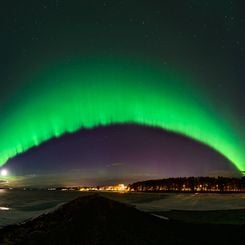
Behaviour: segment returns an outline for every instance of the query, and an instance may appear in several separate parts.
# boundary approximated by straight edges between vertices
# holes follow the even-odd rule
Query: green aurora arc
[[[34,72],[26,78],[26,85],[12,93],[12,97],[5,103],[5,107],[1,111],[3,119],[0,123],[0,166],[4,165],[9,159],[53,137],[58,137],[67,132],[71,133],[83,128],[90,128],[102,125],[107,125],[119,123],[134,123],[163,128],[163,129],[179,133],[208,145],[219,152],[231,161],[239,170],[243,170],[245,166],[245,155],[243,151],[244,145],[235,130],[233,125],[221,113],[214,109],[205,95],[193,88],[188,80],[161,68],[159,64],[143,64],[139,62],[122,59],[87,59],[51,66],[41,72]]]

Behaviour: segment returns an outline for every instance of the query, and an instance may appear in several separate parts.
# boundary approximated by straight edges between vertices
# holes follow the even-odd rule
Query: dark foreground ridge
[[[163,220],[146,213],[140,211],[131,206],[117,202],[96,194],[78,198],[62,206],[52,213],[46,214],[24,224],[8,226],[0,230],[0,244],[53,244],[71,244],[73,245],[78,244],[95,245],[99,244],[114,245],[132,245],[137,244],[139,245],[150,244],[241,244],[245,230],[245,226],[228,225],[188,224]]]

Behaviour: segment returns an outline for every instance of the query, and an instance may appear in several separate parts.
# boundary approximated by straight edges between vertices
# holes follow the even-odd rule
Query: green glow
[[[215,149],[225,156],[241,171],[245,166],[245,157],[241,140],[236,134],[235,130],[225,117],[212,108],[205,97],[196,91],[187,79],[181,79],[175,74],[163,70],[157,66],[132,61],[104,60],[96,59],[58,65],[40,73],[33,74],[22,90],[18,90],[7,104],[5,110],[1,111],[2,115],[6,115],[0,123],[0,167],[10,158],[53,137],[58,137],[66,132],[74,132],[81,128],[90,128],[100,125],[129,122],[159,127],[182,134],[204,143]]]

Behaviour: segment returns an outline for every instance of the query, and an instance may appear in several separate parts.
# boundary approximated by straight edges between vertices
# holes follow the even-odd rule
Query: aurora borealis
[[[72,64],[70,69],[56,68],[54,72],[49,72],[34,82],[35,86],[30,88],[26,87],[17,98],[22,98],[18,104],[13,100],[13,112],[10,112],[11,121],[4,122],[1,126],[2,132],[1,159],[2,164],[12,157],[53,137],[58,137],[67,132],[71,133],[81,128],[89,128],[101,125],[107,125],[119,123],[136,123],[151,126],[158,127],[183,134],[204,143],[217,150],[229,159],[242,171],[243,165],[242,145],[239,145],[239,138],[235,137],[231,127],[223,123],[224,118],[220,118],[205,106],[203,101],[199,102],[195,91],[185,88],[179,77],[169,75],[156,70],[147,70],[148,68],[132,62],[126,63],[109,62],[102,59],[100,65],[93,61],[85,61],[80,65]],[[180,90],[175,89],[180,86]]]
[[[23,6],[15,0],[16,9],[11,9],[11,4],[4,4],[2,16],[6,34],[2,41],[2,56],[5,61],[1,69],[0,106],[0,167],[11,162],[15,157],[56,137],[62,137],[67,133],[76,134],[79,130],[118,124],[135,124],[159,128],[185,136],[208,146],[226,158],[241,172],[245,169],[244,99],[242,98],[243,82],[241,67],[244,62],[244,35],[240,31],[242,27],[242,15],[239,11],[240,1],[225,1],[221,4],[210,1],[186,1],[180,3],[176,1],[157,1],[153,4],[146,1],[140,3],[127,1],[86,1],[82,3],[78,1],[27,1]],[[168,9],[174,11],[172,16]]]

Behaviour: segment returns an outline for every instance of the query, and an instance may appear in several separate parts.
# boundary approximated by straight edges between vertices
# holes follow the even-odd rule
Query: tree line
[[[245,177],[239,178],[217,177],[180,177],[176,178],[169,178],[153,180],[148,180],[134,183],[128,186],[130,191],[147,192],[245,192]]]

